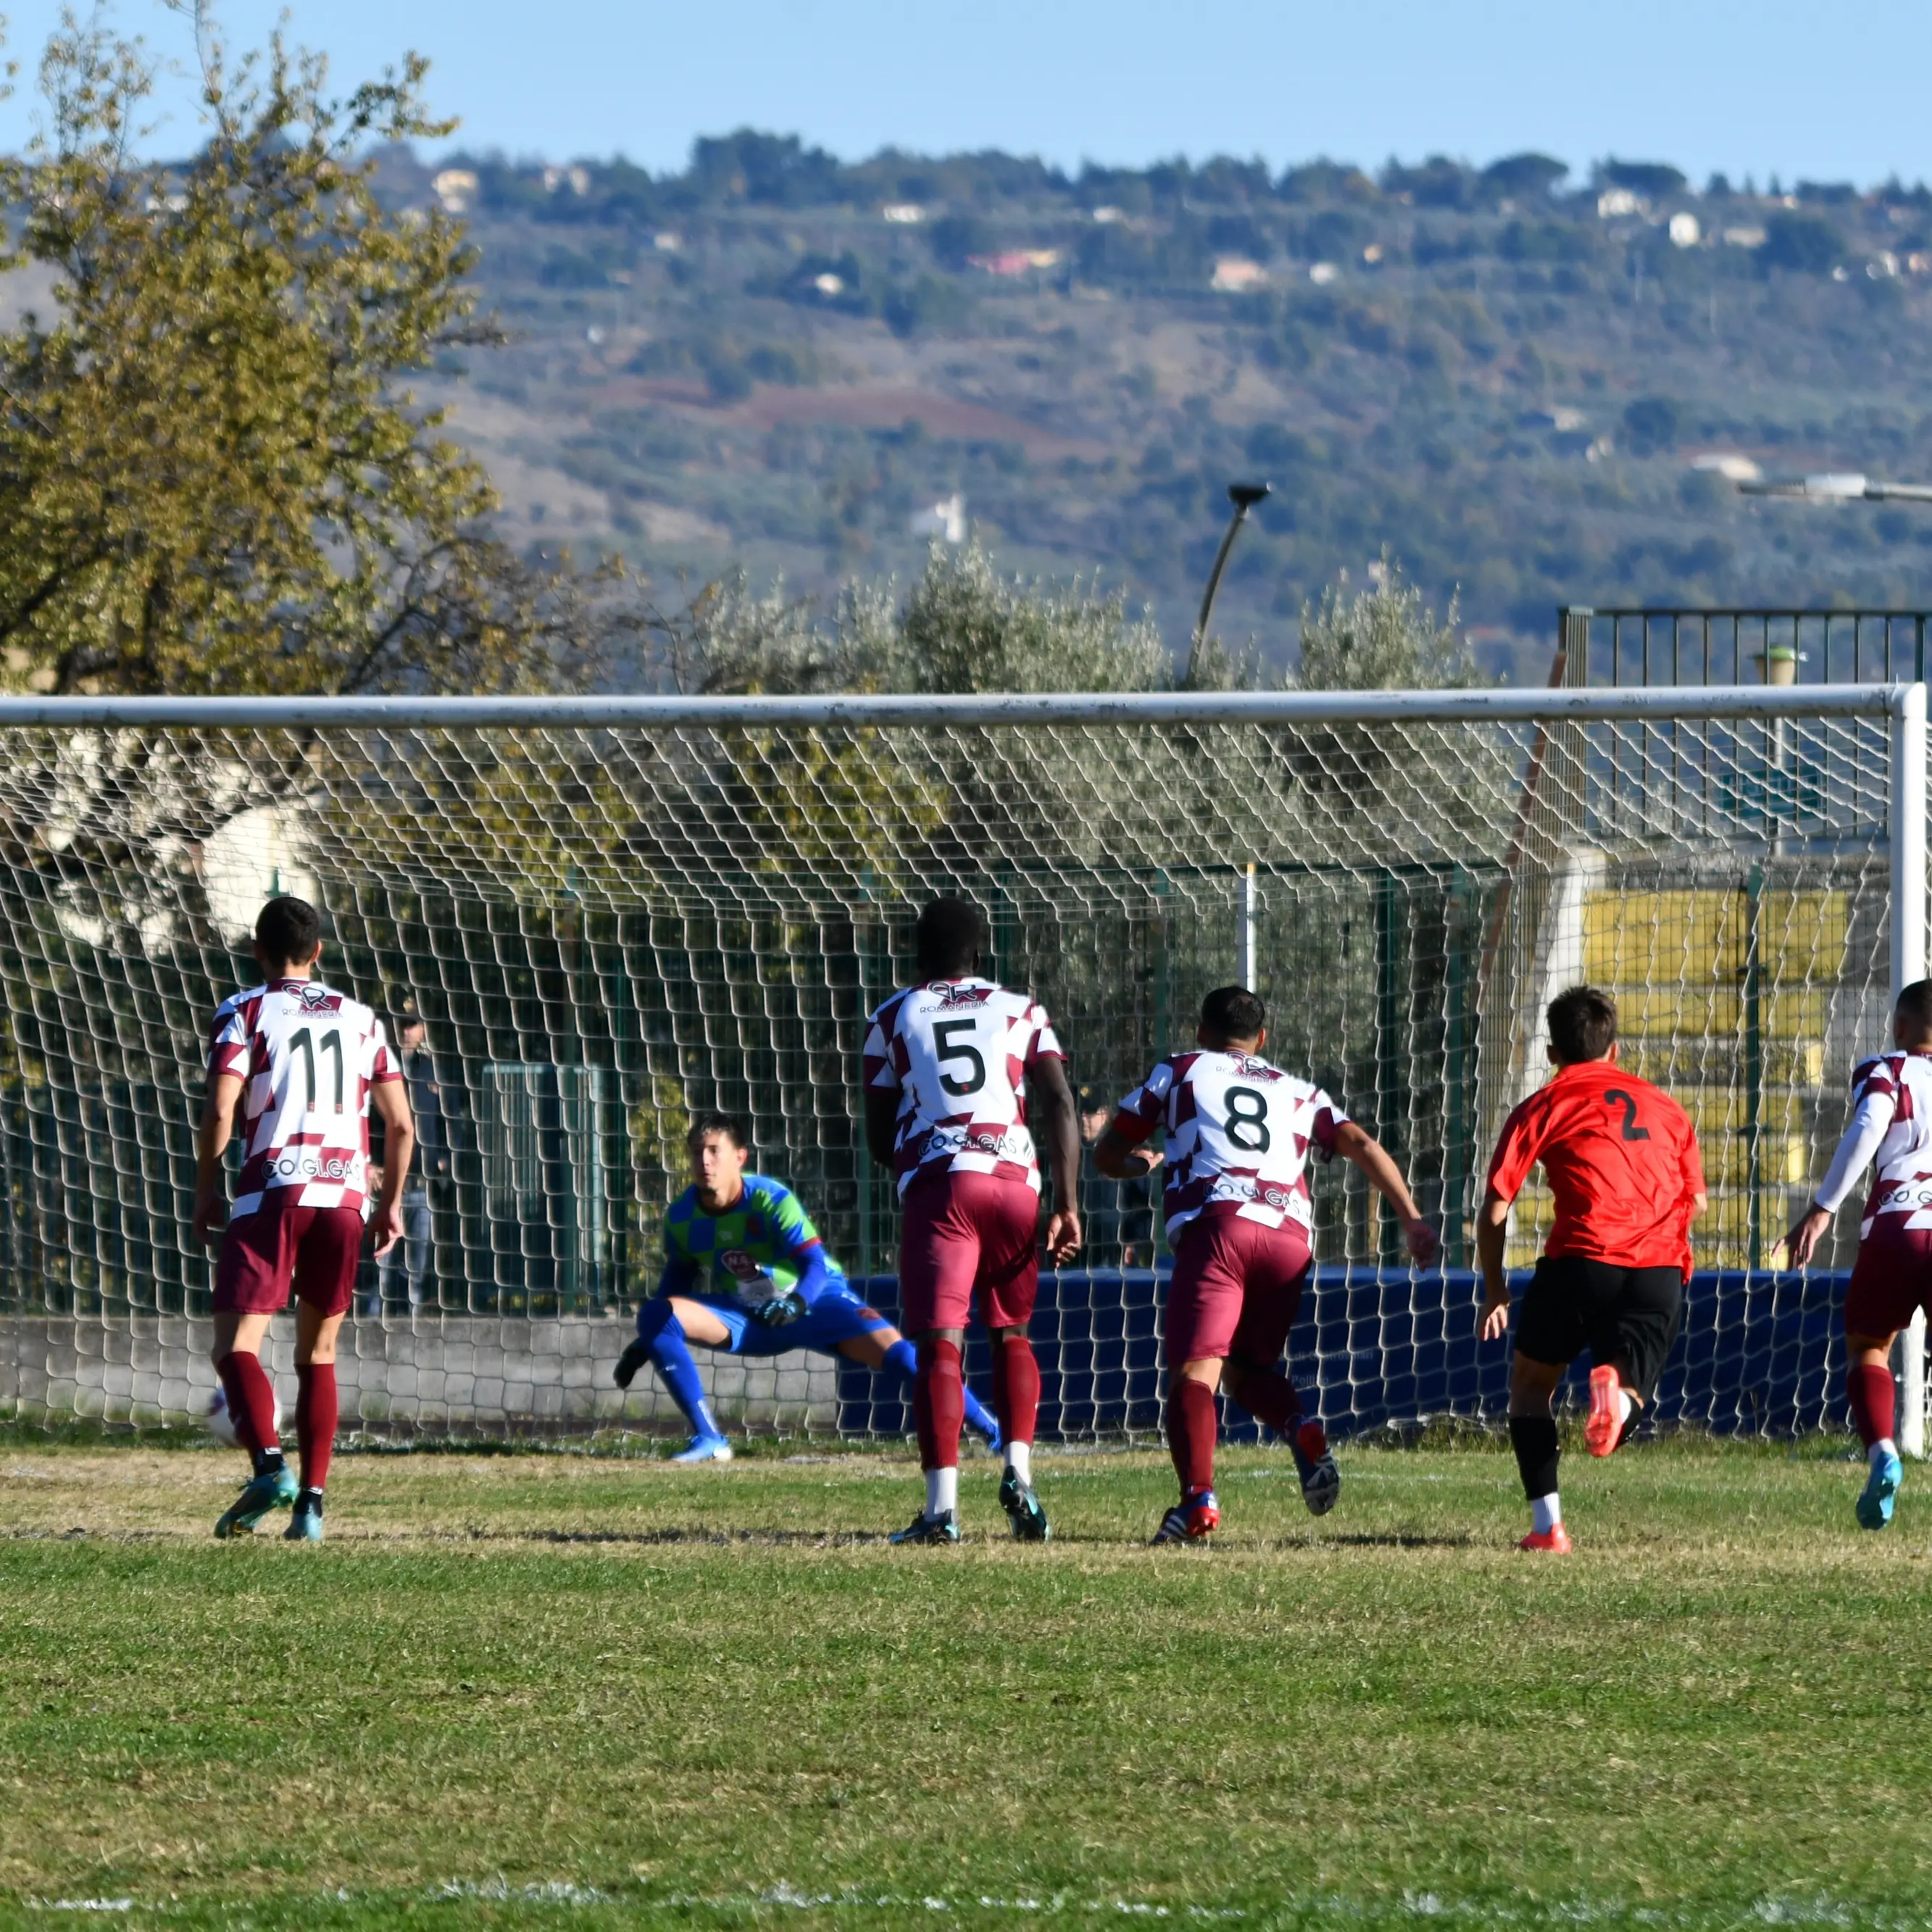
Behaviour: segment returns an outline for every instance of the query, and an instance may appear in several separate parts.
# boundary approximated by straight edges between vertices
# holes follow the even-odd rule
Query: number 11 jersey
[[[1166,1132],[1164,1216],[1170,1246],[1176,1234],[1209,1206],[1226,1204],[1243,1218],[1275,1228],[1292,1222],[1306,1236],[1312,1230],[1313,1211],[1305,1172],[1311,1145],[1330,1156],[1348,1116],[1324,1091],[1255,1055],[1204,1050],[1182,1053],[1158,1063],[1138,1088],[1121,1100],[1112,1127],[1136,1144],[1161,1127]]]
[[[1042,1184],[1033,1139],[1027,1123],[1025,1078],[1043,1059],[1065,1059],[1046,1011],[1026,994],[976,976],[935,981],[894,994],[873,1015],[863,1052],[862,1079],[865,1088],[898,1091],[893,1171],[902,1196],[916,1174],[926,1171],[982,1173],[1021,1182],[1039,1193]]]
[[[239,1113],[243,1160],[230,1222],[255,1214],[276,1190],[293,1189],[285,1206],[368,1210],[368,1116],[370,1089],[376,1083],[403,1078],[379,1019],[369,1007],[314,980],[283,980],[241,992],[221,1004],[209,1036],[208,1078],[229,1074],[244,1082]]]

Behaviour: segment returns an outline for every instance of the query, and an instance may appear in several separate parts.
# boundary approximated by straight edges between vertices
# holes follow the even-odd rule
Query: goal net
[[[254,976],[248,936],[266,895],[295,891],[325,909],[327,976],[388,1015],[413,1010],[428,1026],[417,1090],[435,1090],[410,1242],[364,1271],[342,1351],[345,1427],[438,1434],[668,1428],[676,1418],[649,1374],[623,1395],[609,1372],[658,1274],[662,1215],[684,1184],[686,1124],[712,1107],[749,1118],[758,1167],[798,1190],[844,1268],[891,1314],[896,1204],[860,1131],[856,1070],[867,1011],[909,974],[912,917],[934,892],[962,891],[986,910],[996,975],[1035,991],[1060,1030],[1089,1126],[1161,1054],[1188,1041],[1205,990],[1249,978],[1270,1006],[1272,1058],[1319,1081],[1394,1152],[1445,1239],[1442,1270],[1410,1270],[1395,1228],[1346,1162],[1316,1174],[1318,1270],[1291,1363],[1341,1433],[1438,1414],[1500,1412],[1506,1352],[1475,1345],[1470,1221],[1501,1118],[1544,1074],[1542,1007],[1580,978],[1616,990],[1628,1064],[1676,1093],[1697,1122],[1714,1200],[1662,1413],[1725,1427],[1814,1427],[1835,1415],[1829,1270],[1848,1261],[1845,1234],[1809,1278],[1768,1272],[1772,1246],[1829,1157],[1854,1058],[1880,1044],[1894,980],[1918,971],[1924,931],[1922,687],[949,700],[4,701],[0,729],[0,1415],[140,1420],[186,1416],[206,1405],[211,1256],[188,1239],[206,1027],[214,1003]],[[1048,1435],[1121,1438],[1158,1427],[1160,1210],[1151,1188],[1102,1180],[1082,1174],[1088,1245],[1076,1267],[1044,1278],[1036,1321]],[[910,1426],[892,1385],[822,1357],[707,1364],[720,1408],[740,1426],[898,1433]],[[1512,1264],[1532,1260],[1549,1204],[1532,1190],[1513,1225]]]

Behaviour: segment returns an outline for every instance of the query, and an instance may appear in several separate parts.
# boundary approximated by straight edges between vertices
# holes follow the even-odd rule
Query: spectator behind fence
[[[1091,1150],[1110,1121],[1112,1110],[1100,1089],[1084,1085],[1078,1094],[1078,1120],[1082,1149],[1080,1202],[1087,1265],[1094,1268],[1148,1267],[1154,1264],[1154,1183],[1145,1177],[1116,1181],[1101,1174],[1094,1164]]]
[[[459,1111],[438,1074],[427,1042],[427,1024],[412,1003],[404,1002],[392,1010],[389,1034],[404,1074],[417,1127],[416,1152],[400,1198],[404,1237],[376,1263],[374,1287],[364,1294],[363,1314],[374,1316],[388,1310],[415,1309],[438,1301],[430,1183],[449,1177]],[[383,1156],[380,1123],[372,1124],[371,1162],[380,1164]]]

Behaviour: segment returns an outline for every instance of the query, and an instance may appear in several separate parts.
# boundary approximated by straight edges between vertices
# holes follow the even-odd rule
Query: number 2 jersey
[[[1834,1213],[1846,1198],[1866,1166],[1875,1164],[1874,1180],[1862,1217],[1861,1239],[1868,1238],[1882,1221],[1884,1232],[1932,1228],[1932,1056],[1896,1051],[1862,1062],[1853,1075],[1853,1113],[1826,1178],[1814,1198],[1818,1205]]]
[[[376,1083],[403,1078],[379,1019],[369,1007],[314,980],[283,980],[238,992],[218,1007],[210,1035],[208,1077],[230,1074],[244,1081],[238,1115],[243,1160],[230,1222],[253,1215],[279,1190],[295,1190],[287,1206],[368,1210],[368,1119],[370,1090]]]
[[[1166,1134],[1164,1214],[1170,1246],[1180,1230],[1210,1205],[1231,1204],[1241,1217],[1276,1228],[1292,1222],[1306,1236],[1312,1234],[1312,1212],[1306,1168],[1311,1146],[1330,1156],[1347,1115],[1324,1091],[1255,1055],[1204,1050],[1177,1054],[1158,1063],[1138,1088],[1121,1100],[1112,1127],[1131,1144],[1139,1144],[1160,1127]]]
[[[902,1196],[916,1175],[926,1171],[982,1173],[1022,1183],[1039,1193],[1041,1180],[1026,1109],[1026,1078],[1045,1059],[1065,1059],[1045,1010],[1028,996],[976,976],[935,981],[896,993],[873,1015],[863,1052],[862,1080],[867,1090],[887,1089],[898,1092],[893,1172]]]
[[[1688,1280],[1691,1266],[1690,1227],[1706,1186],[1694,1130],[1684,1109],[1661,1090],[1609,1061],[1595,1060],[1561,1066],[1543,1087],[1520,1102],[1507,1119],[1489,1170],[1488,1188],[1504,1201],[1514,1201],[1536,1162],[1541,1162],[1554,1198],[1556,1214],[1544,1251],[1551,1258],[1581,1256],[1629,1269],[1677,1267]]]

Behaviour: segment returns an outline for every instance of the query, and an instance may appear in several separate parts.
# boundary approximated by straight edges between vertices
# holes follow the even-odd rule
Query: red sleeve
[[[1316,1090],[1311,1138],[1326,1160],[1333,1160],[1340,1127],[1350,1124],[1347,1114],[1323,1090]]]
[[[1513,1202],[1519,1194],[1537,1160],[1544,1136],[1546,1113],[1540,1094],[1532,1095],[1517,1106],[1508,1118],[1490,1164],[1487,1177],[1487,1189],[1502,1200]]]
[[[1701,1153],[1694,1126],[1686,1114],[1684,1121],[1682,1168],[1682,1179],[1688,1198],[1694,1198],[1708,1192],[1701,1160]]]

